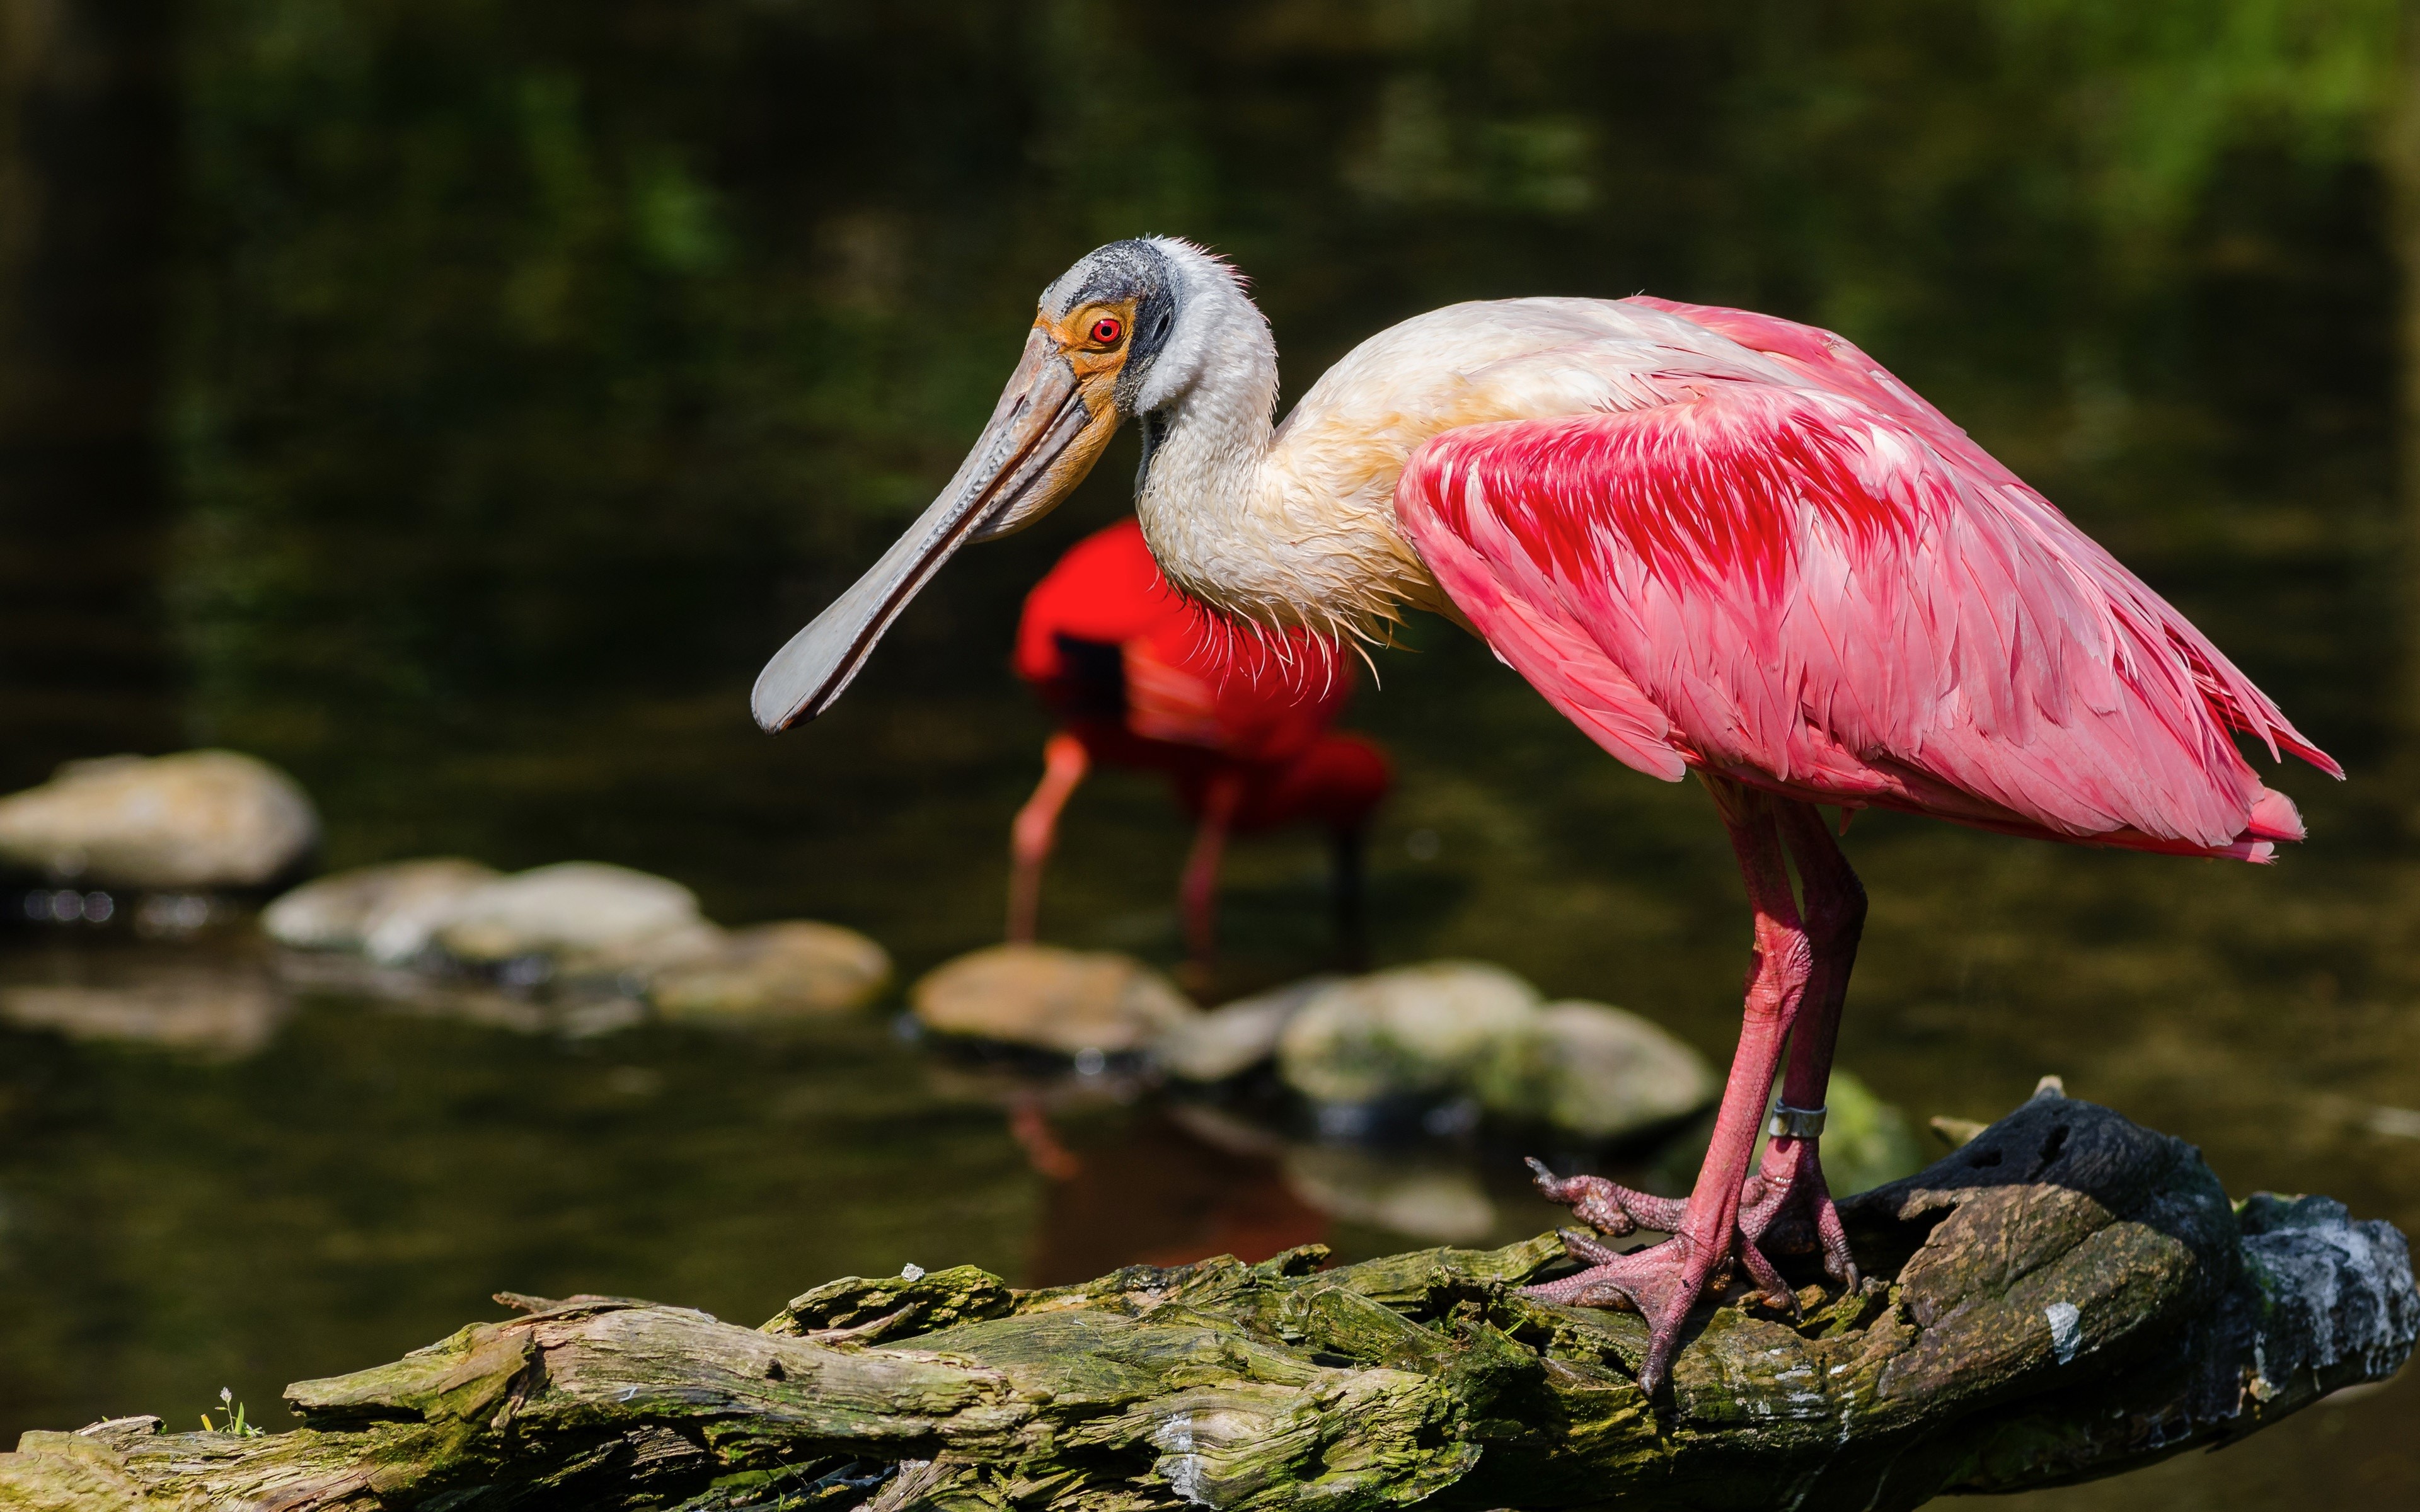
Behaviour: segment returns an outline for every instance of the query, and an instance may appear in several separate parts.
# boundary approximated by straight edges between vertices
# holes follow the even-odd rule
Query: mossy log
[[[1493,1252],[1431,1250],[1327,1270],[1315,1247],[1251,1266],[1225,1257],[1172,1269],[1136,1267],[1078,1287],[1022,1292],[972,1267],[818,1287],[752,1331],[684,1308],[611,1298],[504,1299],[527,1316],[472,1326],[396,1364],[287,1389],[303,1428],[265,1437],[162,1432],[152,1417],[29,1435],[0,1461],[0,1508],[554,1508],[1079,1509],[1437,1507],[1910,1508],[1941,1492],[2008,1490],[2108,1473],[2251,1432],[2339,1387],[2393,1374],[2412,1350],[2420,1314],[2404,1237],[2323,1198],[2229,1200],[2194,1149],[2091,1104],[2045,1094],[1924,1172],[1843,1204],[1866,1282],[1854,1292],[1808,1283],[1796,1319],[1742,1298],[1699,1310],[1666,1392],[1651,1401],[1633,1381],[1646,1338],[1636,1316],[1540,1304],[1518,1288],[1568,1264],[1554,1235]]]

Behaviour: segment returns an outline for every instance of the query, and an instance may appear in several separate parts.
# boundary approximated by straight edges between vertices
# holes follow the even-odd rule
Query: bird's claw
[[[1786,1254],[1820,1253],[1824,1273],[1853,1290],[1862,1280],[1812,1141],[1776,1140],[1767,1149],[1761,1169],[1744,1184],[1739,1224],[1742,1235],[1758,1246]]]
[[[1576,1229],[1560,1230],[1567,1253],[1589,1268],[1559,1280],[1524,1289],[1527,1295],[1569,1305],[1621,1308],[1640,1313],[1650,1323],[1650,1350],[1637,1379],[1651,1396],[1664,1380],[1677,1347],[1680,1324],[1699,1298],[1728,1287],[1734,1265],[1743,1268],[1765,1303],[1797,1319],[1804,1316],[1796,1295],[1767,1254],[1768,1244],[1785,1254],[1821,1251],[1824,1273],[1853,1290],[1861,1283],[1811,1141],[1776,1140],[1767,1150],[1762,1167],[1743,1180],[1737,1217],[1726,1242],[1703,1254],[1688,1236],[1687,1202],[1639,1193],[1595,1176],[1556,1177],[1540,1160],[1528,1160],[1541,1192],[1601,1232],[1621,1237],[1646,1226],[1675,1237],[1640,1249],[1621,1252]]]
[[[1733,1243],[1736,1257],[1744,1266],[1767,1304],[1787,1313],[1795,1320],[1801,1316],[1796,1295],[1752,1239],[1735,1232]]]
[[[1643,1227],[1674,1233],[1685,1213],[1686,1202],[1637,1192],[1599,1177],[1581,1175],[1558,1179],[1544,1163],[1533,1157],[1527,1160],[1540,1192],[1550,1200],[1571,1207],[1575,1216],[1602,1232],[1622,1237]]]
[[[1593,1265],[1610,1264],[1622,1253],[1576,1229],[1564,1228],[1558,1231],[1568,1256]]]
[[[1678,1346],[1680,1327],[1722,1264],[1720,1254],[1700,1252],[1682,1234],[1664,1242],[1631,1252],[1619,1253],[1573,1275],[1523,1289],[1525,1295],[1545,1302],[1583,1307],[1616,1308],[1639,1313],[1649,1324],[1649,1348],[1636,1377],[1640,1389],[1652,1396],[1660,1388]]]

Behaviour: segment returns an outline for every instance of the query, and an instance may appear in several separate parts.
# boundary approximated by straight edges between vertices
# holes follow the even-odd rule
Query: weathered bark
[[[2341,1386],[2391,1374],[2412,1350],[2420,1312],[2403,1236],[2323,1198],[2228,1200],[2195,1150],[2088,1103],[2042,1095],[1928,1170],[1844,1205],[1867,1283],[1854,1293],[1808,1286],[1796,1321],[1741,1301],[1701,1310],[1659,1400],[1634,1385],[1646,1335],[1637,1317],[1540,1304],[1516,1288],[1566,1263],[1553,1235],[1494,1252],[1427,1251],[1322,1272],[1315,1248],[1249,1266],[1224,1257],[1177,1269],[1133,1268],[1079,1287],[1023,1293],[973,1268],[818,1287],[753,1332],[690,1310],[616,1299],[505,1299],[530,1316],[473,1326],[391,1365],[288,1388],[305,1428],[269,1437],[158,1433],[156,1418],[28,1436],[0,1465],[0,1508],[636,1507],[993,1508],[1373,1507],[1424,1501],[1446,1509],[1650,1504],[1659,1508],[1910,1507],[1942,1491],[2006,1490],[2106,1473],[2253,1431]]]

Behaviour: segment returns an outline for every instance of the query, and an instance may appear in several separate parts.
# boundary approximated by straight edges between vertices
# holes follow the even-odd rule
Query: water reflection
[[[2093,30],[2091,8],[1307,5],[1166,8],[819,5],[319,7],[267,0],[192,10],[175,58],[126,21],[120,69],[0,69],[15,127],[0,130],[7,428],[0,436],[0,653],[14,783],[68,757],[223,743],[294,770],[326,814],[331,866],[454,852],[507,869],[591,855],[677,877],[721,920],[828,918],[873,934],[908,977],[996,933],[1007,887],[1000,842],[1047,728],[1005,671],[1017,599],[1063,548],[1121,510],[1131,451],[1034,532],[969,553],[910,610],[850,700],[808,733],[765,741],[744,713],[753,669],[932,494],[988,407],[1036,288],[1088,245],[1146,229],[1208,239],[1248,266],[1298,378],[1392,319],[1462,297],[1648,289],[1826,322],[1888,362],[2174,599],[2356,774],[2343,788],[2286,775],[2315,839],[2269,872],[2055,850],[1869,815],[1847,841],[1874,898],[1842,1058],[1912,1119],[1994,1117],[2043,1074],[2201,1145],[2231,1189],[2316,1190],[2420,1229],[2420,908],[2388,672],[2412,606],[2394,574],[2392,247],[2366,131],[2312,129],[2289,57],[2272,109],[2116,110],[2205,75]],[[963,1086],[870,1018],[771,1041],[570,1022],[533,998],[301,976],[240,956],[209,985],[163,990],[183,958],[44,933],[10,945],[0,1085],[0,1433],[132,1410],[184,1411],[399,1352],[488,1312],[490,1290],[636,1292],[752,1319],[821,1277],[966,1259],[1026,1280],[1313,1230],[1352,1254],[1414,1242],[1380,1222],[1544,1227],[1506,1152],[1469,1148],[1460,1194],[1351,1211],[1318,1196],[1376,1191],[1311,1131],[1259,1147],[1193,1109]],[[1353,717],[1399,754],[1400,797],[1373,845],[1373,958],[1499,960],[1547,992],[1621,1003],[1721,1058],[1737,1026],[1738,885],[1700,797],[1621,772],[1457,631],[1420,624]],[[2232,1449],[2045,1501],[2142,1506],[2420,1498],[2409,1381]],[[1157,899],[1187,841],[1153,786],[1104,778],[1065,825],[1048,916],[1062,943],[1178,957],[1178,921]],[[1231,858],[1218,998],[1301,975],[1326,951],[1316,844],[1267,841]],[[2191,170],[2145,191],[2114,138],[2173,118],[2199,134],[2142,161]],[[182,1048],[69,1037],[70,1024],[175,1029]],[[149,12],[65,4],[65,27]],[[20,238],[28,181],[54,211]]]
[[[140,1045],[225,1060],[244,1057],[264,1049],[291,1008],[289,995],[263,960],[162,950],[85,950],[69,949],[46,953],[35,971],[13,960],[0,975],[0,1020],[21,1030],[51,1031],[77,1040]]]
[[[1080,1130],[1054,1170],[1038,1231],[1025,1265],[1028,1286],[1061,1285],[1092,1278],[1125,1263],[1172,1264],[1221,1253],[1264,1259],[1296,1245],[1327,1241],[1332,1229],[1329,1212],[1305,1200],[1291,1184],[1279,1156],[1247,1142],[1203,1138],[1183,1109],[1160,1107],[1090,1131]]]

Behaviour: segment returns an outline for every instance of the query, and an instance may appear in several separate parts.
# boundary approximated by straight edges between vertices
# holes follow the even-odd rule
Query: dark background
[[[2403,286],[2418,167],[2395,5],[1894,0],[1859,4],[807,4],[764,0],[0,0],[0,786],[26,785],[70,756],[226,744],[291,769],[321,806],[332,866],[451,851],[508,867],[588,856],[675,875],[722,921],[820,916],[873,933],[913,972],[997,933],[1006,818],[1033,779],[1044,721],[1004,671],[1017,598],[1060,549],[1126,506],[1130,438],[1058,516],[954,563],[827,720],[770,741],[746,719],[755,669],[926,501],[992,405],[1042,285],[1101,240],[1166,231],[1232,255],[1274,321],[1292,393],[1368,332],[1448,301],[1534,293],[1659,295],[1754,307],[1841,330],[1937,403],[2192,615],[2355,775],[2282,774],[2314,838],[2273,870],[2056,849],[1870,815],[1849,842],[1876,899],[1843,1060],[1900,1107],[1988,1119],[2056,1069],[2073,1089],[2201,1143],[2232,1189],[2328,1190],[2364,1214],[2420,1225],[2420,1146],[2375,1110],[2420,1107],[2408,523],[2398,489]],[[658,1034],[577,1047],[314,1003],[262,1057],[216,1066],[0,1034],[0,1429],[189,1404],[385,1359],[481,1311],[488,1289],[636,1291],[752,1317],[839,1270],[971,1257],[1011,1273],[1055,1244],[1106,1267],[1141,1251],[1096,1214],[1074,1252],[994,1113],[921,1082],[886,1103],[864,1085],[917,1074],[877,1029],[778,1052]],[[1449,626],[1424,624],[1356,710],[1403,765],[1373,879],[1382,960],[1471,954],[1652,1015],[1719,1057],[1733,1035],[1743,915],[1727,852],[1700,797],[1621,770]],[[2420,1489],[2408,1383],[2228,1453],[2064,1498],[2142,1505],[2407,1503]],[[1077,801],[1045,908],[1049,936],[1171,960],[1182,820],[1147,781],[1103,779]],[[1316,842],[1248,844],[1230,869],[1230,989],[1318,964]]]

